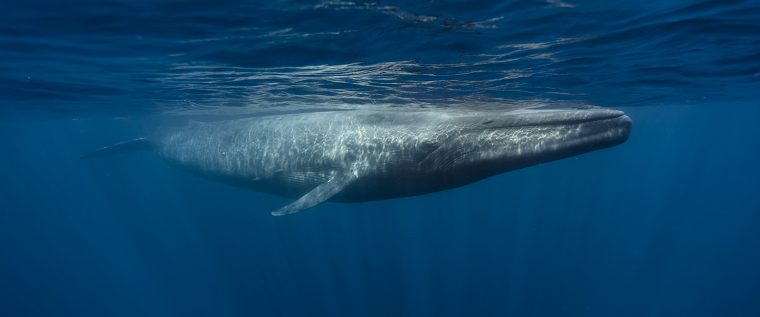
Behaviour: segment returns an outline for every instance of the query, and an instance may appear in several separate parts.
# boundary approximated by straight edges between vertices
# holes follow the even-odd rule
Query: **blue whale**
[[[628,138],[632,125],[632,120],[621,111],[599,108],[584,109],[526,109],[509,111],[421,110],[374,111],[364,110],[336,111],[276,115],[203,123],[191,123],[186,126],[157,132],[153,137],[135,139],[99,149],[81,157],[85,159],[142,149],[153,151],[166,160],[203,176],[226,183],[276,195],[297,198],[294,202],[275,211],[273,215],[291,214],[327,201],[346,202],[359,202],[425,194],[466,185],[505,172],[620,144]]]

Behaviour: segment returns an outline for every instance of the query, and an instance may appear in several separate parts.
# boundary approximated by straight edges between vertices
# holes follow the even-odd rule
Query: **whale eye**
[[[481,124],[486,125],[493,123],[495,121],[493,120],[490,120],[486,121]]]

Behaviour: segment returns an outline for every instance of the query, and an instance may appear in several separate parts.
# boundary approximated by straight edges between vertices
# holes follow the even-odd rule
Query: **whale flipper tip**
[[[294,202],[283,207],[270,213],[274,216],[282,216],[298,212],[305,209],[313,207],[329,199],[341,191],[357,178],[357,173],[350,173],[335,175],[326,182],[317,186]]]

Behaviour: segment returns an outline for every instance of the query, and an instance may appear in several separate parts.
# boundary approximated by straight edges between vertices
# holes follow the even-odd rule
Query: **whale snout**
[[[587,109],[559,111],[546,115],[540,125],[545,126],[556,126],[558,129],[566,131],[567,142],[579,141],[583,143],[590,143],[603,147],[619,144],[626,141],[630,134],[632,127],[632,119],[622,111],[613,109],[595,108],[597,109]]]
[[[622,115],[614,119],[615,121],[613,124],[613,130],[617,137],[619,143],[622,143],[626,141],[631,133],[631,129],[633,129],[633,120],[628,116],[622,113]]]
[[[586,151],[618,145],[625,142],[628,138],[632,129],[632,119],[621,111],[604,109],[606,110],[583,114],[583,119],[579,120],[569,120],[560,124],[566,132],[564,142],[571,148],[577,147],[577,150]]]
[[[625,142],[628,138],[632,129],[632,122],[631,118],[621,111],[614,110],[609,112],[609,116],[602,119],[592,120],[581,125],[583,130],[588,130],[587,133],[582,133],[582,135],[587,135],[592,139],[598,142],[598,146],[602,147],[613,146]]]

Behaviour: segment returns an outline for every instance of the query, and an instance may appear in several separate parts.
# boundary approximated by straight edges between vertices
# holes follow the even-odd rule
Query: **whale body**
[[[420,110],[377,111],[355,110],[276,115],[202,123],[192,123],[184,127],[157,132],[154,137],[137,139],[102,148],[82,157],[89,158],[139,149],[152,150],[165,160],[206,177],[230,184],[282,196],[298,198],[294,202],[271,213],[276,216],[294,213],[325,201],[359,202],[425,194],[466,185],[505,172],[620,144],[628,138],[632,124],[631,119],[621,111],[599,108],[542,110],[528,109],[508,111]]]

